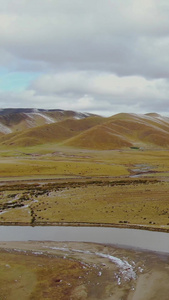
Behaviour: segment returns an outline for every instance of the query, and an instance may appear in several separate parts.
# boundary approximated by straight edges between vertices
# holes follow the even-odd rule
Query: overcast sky
[[[0,0],[0,108],[13,107],[53,108],[95,113],[106,116],[121,112],[129,112],[142,113],[155,112],[169,115],[169,0],[164,0]]]

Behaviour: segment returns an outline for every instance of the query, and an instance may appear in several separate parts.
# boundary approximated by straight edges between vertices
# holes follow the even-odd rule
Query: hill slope
[[[71,111],[57,110],[32,109],[1,109],[0,112],[0,132],[3,133],[7,134],[9,133],[21,131],[43,125],[62,121],[68,119],[82,119],[87,117],[92,116],[92,114],[88,114]]]
[[[32,146],[40,144],[53,143],[59,143],[64,141],[94,126],[103,122],[104,118],[100,117],[88,117],[88,118],[77,120],[72,119],[68,119],[63,121],[46,125],[41,126],[20,132],[16,133],[7,134],[0,137],[0,143],[1,145],[12,146]]]
[[[98,150],[102,150],[119,149],[135,147],[147,149],[150,148],[169,148],[169,118],[153,113],[144,115],[121,113],[108,118],[105,118],[88,114],[80,114],[75,112],[55,111],[46,111],[42,113],[38,111],[36,115],[37,118],[41,117],[39,114],[44,116],[42,118],[46,120],[54,120],[49,124],[41,125],[28,129],[23,129],[22,124],[26,124],[27,120],[23,122],[22,117],[23,111],[16,112],[16,116],[13,111],[13,116],[10,122],[2,124],[2,127],[6,125],[4,132],[0,134],[0,145],[11,146],[15,147],[22,146],[31,146],[50,143],[56,143],[77,148],[82,148]],[[0,118],[6,118],[6,115],[1,110]],[[28,111],[26,114],[33,116],[32,115],[36,113]],[[13,132],[10,134],[8,128],[12,128]],[[22,127],[16,131],[18,125]],[[14,126],[16,117],[16,127]],[[60,117],[62,120],[58,121]]]
[[[125,114],[118,114],[107,119],[104,123],[93,128],[67,141],[63,144],[71,146],[94,149],[119,149],[129,147],[136,147],[149,148],[160,147],[165,148],[169,147],[169,118],[158,116],[160,115],[147,115]]]

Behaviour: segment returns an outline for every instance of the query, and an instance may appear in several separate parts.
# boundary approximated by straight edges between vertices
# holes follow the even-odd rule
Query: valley
[[[7,152],[1,152],[1,162],[0,167],[1,171],[0,184],[0,224],[7,224],[11,223],[15,224],[48,225],[65,223],[80,224],[103,224],[112,226],[143,227],[159,230],[169,230],[169,204],[168,200],[169,190],[169,172],[168,151],[142,151],[133,149],[120,151],[115,150],[111,151],[77,150],[57,147],[57,151],[53,152],[53,144],[52,149],[48,148],[48,154],[46,147],[35,148],[25,148],[25,152],[18,151],[16,156],[13,150]]]
[[[94,115],[80,115],[74,112],[16,111],[1,112],[0,161],[0,226],[14,225],[25,226],[94,226],[143,229],[154,231],[169,232],[169,119],[155,114],[142,115],[120,114],[107,118]],[[158,253],[118,248],[116,246],[87,243],[31,242],[2,242],[0,244],[0,264],[1,268],[0,277],[3,283],[0,287],[1,299],[50,299],[93,300],[100,299],[113,300],[122,299],[133,300],[168,299],[168,253],[162,255]],[[125,280],[124,273],[129,274],[132,269],[136,277]],[[10,289],[5,288],[10,284]]]

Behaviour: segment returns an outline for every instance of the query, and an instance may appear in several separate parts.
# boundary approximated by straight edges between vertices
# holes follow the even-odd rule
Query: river
[[[27,226],[0,226],[0,241],[30,241],[28,240],[37,241],[59,241],[88,242],[107,244],[110,244],[125,247],[134,248],[138,248],[144,250],[149,250],[153,251],[169,253],[169,233],[167,233],[152,231],[132,229],[117,228],[87,227],[60,226],[39,226],[35,227]]]

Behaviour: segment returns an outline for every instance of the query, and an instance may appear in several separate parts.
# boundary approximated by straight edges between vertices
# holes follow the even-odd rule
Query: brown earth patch
[[[12,242],[4,243],[0,242],[0,277],[1,283],[0,290],[2,299],[27,299],[35,300],[44,299],[77,300],[118,300],[122,299],[131,300],[160,300],[168,300],[169,286],[168,287],[169,275],[169,256],[151,252],[145,252],[119,248],[109,245],[94,244],[90,243],[46,242]],[[134,273],[134,277],[125,277],[128,273],[122,272],[121,265],[124,262],[129,263]],[[110,260],[111,256],[115,261]],[[120,259],[120,265],[117,264]]]

